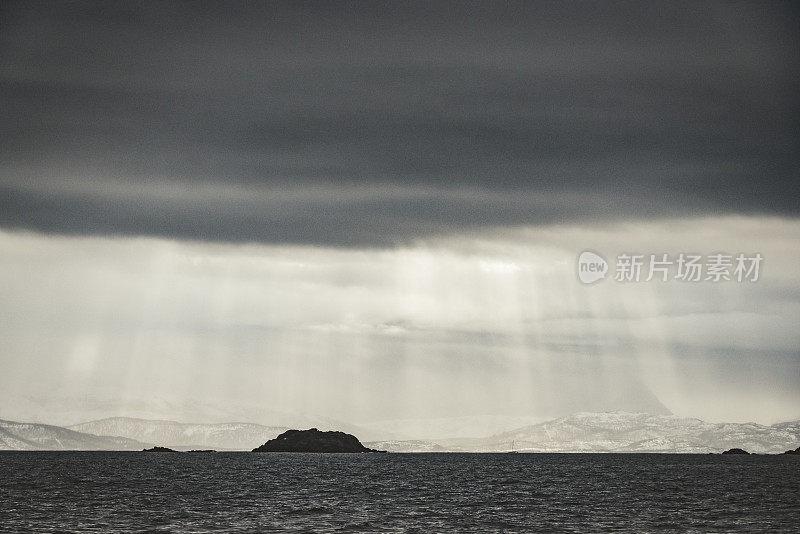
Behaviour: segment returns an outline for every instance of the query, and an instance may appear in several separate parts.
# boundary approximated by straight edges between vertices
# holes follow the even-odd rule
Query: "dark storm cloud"
[[[695,214],[750,213],[797,215],[800,192],[800,18],[793,3],[664,4],[404,3],[44,3],[0,3],[0,225],[51,232],[161,235],[198,239],[386,246],[408,238],[493,226]]]

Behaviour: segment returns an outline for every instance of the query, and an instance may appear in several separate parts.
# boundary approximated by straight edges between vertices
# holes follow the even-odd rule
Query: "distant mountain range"
[[[194,424],[163,420],[152,420],[121,417],[115,417],[73,425],[68,429],[84,433],[100,435],[113,435],[177,449],[251,450],[285,431],[287,427],[272,427],[249,423]]]
[[[701,420],[674,416],[619,412],[604,413],[579,413],[482,437],[476,427],[476,437],[463,437],[463,432],[450,438],[404,440],[388,434],[383,440],[364,441],[366,447],[397,452],[431,452],[448,451],[479,452],[503,452],[511,450],[522,452],[648,452],[693,453],[720,452],[732,448],[739,448],[758,453],[779,453],[800,446],[800,420],[768,426],[751,423],[708,423]],[[117,417],[79,424],[67,428],[49,425],[0,421],[0,449],[25,450],[139,450],[156,445],[179,449],[250,450],[281,434],[288,428],[245,423],[194,424],[169,421]]]
[[[758,453],[778,453],[800,445],[800,422],[789,422],[768,426],[751,423],[709,423],[695,418],[682,418],[677,416],[619,412],[605,413],[579,413],[545,422],[508,431],[486,438],[437,440],[445,449],[493,452],[513,449],[523,452],[648,452],[693,453],[719,452],[736,447]]]
[[[80,432],[57,426],[32,423],[23,423],[0,420],[0,450],[140,450],[148,444],[135,440],[123,437],[93,434]]]

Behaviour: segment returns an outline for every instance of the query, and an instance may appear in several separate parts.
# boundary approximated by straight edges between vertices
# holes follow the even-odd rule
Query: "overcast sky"
[[[243,413],[257,421],[262,406],[360,421],[391,418],[482,414],[551,416],[582,410],[668,411],[715,420],[774,421],[800,417],[800,280],[795,267],[800,264],[800,10],[795,2],[658,3],[239,2],[24,2],[0,2],[0,335],[6,345],[0,356],[0,417],[61,421],[116,414],[211,418]],[[576,280],[574,259],[586,248],[612,259],[619,253],[760,253],[765,256],[762,278],[754,284],[618,284],[609,279],[589,288]]]

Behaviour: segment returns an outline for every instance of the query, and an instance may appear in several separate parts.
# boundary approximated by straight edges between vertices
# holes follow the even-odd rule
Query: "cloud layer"
[[[500,226],[732,213],[797,215],[800,165],[800,28],[797,6],[791,3],[619,4],[445,3],[157,3],[5,2],[0,40],[0,225],[58,233],[150,235],[209,240],[386,247],[420,237]]]

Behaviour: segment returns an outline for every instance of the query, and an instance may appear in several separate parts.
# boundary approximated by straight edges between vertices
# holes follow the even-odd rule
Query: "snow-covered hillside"
[[[115,417],[73,425],[70,429],[93,434],[111,435],[124,437],[168,447],[182,449],[198,448],[224,450],[250,450],[275,437],[288,428],[282,427],[269,427],[251,423],[194,424],[163,420],[153,420],[122,417]]]
[[[771,426],[766,426],[753,423],[708,423],[701,420],[674,416],[616,412],[606,413],[580,413],[498,434],[489,438],[475,439],[445,440],[438,442],[446,448],[481,451],[503,451],[513,449],[534,452],[666,452],[689,453],[719,452],[735,447],[758,453],[777,453],[796,448],[800,443],[800,434],[797,423],[783,423]]]
[[[0,450],[140,450],[149,445],[135,440],[114,436],[89,434],[56,426],[32,423],[23,423],[0,420]]]

